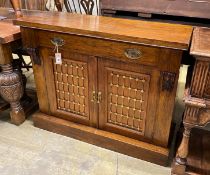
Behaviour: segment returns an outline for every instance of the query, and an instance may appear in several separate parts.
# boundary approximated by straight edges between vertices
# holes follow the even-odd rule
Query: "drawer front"
[[[153,47],[122,42],[120,41],[114,41],[102,39],[94,38],[83,36],[74,35],[66,34],[62,34],[54,32],[50,33],[43,31],[37,31],[38,33],[39,38],[40,46],[47,47],[51,47],[53,53],[54,46],[51,41],[52,39],[57,38],[61,39],[64,41],[64,45],[58,48],[62,50],[75,51],[76,51],[80,53],[90,54],[91,55],[101,57],[105,57],[111,59],[118,60],[126,62],[130,62],[140,64],[155,66],[158,64],[158,58],[160,54],[160,48]]]

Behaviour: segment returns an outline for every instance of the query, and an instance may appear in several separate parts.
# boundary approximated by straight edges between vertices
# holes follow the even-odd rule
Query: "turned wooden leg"
[[[182,141],[178,149],[178,150],[175,160],[173,169],[172,174],[183,175],[184,175],[186,170],[187,158],[189,150],[189,142],[191,130],[193,127],[193,125],[191,125],[184,123],[184,129]]]
[[[11,64],[8,64],[4,65],[0,65],[2,69],[2,71],[0,74],[0,93],[4,100],[11,104],[11,110],[10,114],[11,118],[11,122],[17,125],[19,125],[25,121],[25,114],[22,107],[20,103],[20,100],[23,95],[23,85],[21,77],[19,73],[14,71]]]

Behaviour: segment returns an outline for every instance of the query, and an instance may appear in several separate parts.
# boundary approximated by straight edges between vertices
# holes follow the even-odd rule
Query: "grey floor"
[[[124,155],[92,145],[70,138],[56,134],[34,127],[32,122],[29,117],[25,123],[18,127],[10,123],[8,111],[0,114],[0,175],[80,175],[136,175],[170,175],[170,168],[163,167]],[[182,114],[184,106],[183,107],[182,97],[186,72],[186,67],[182,67],[180,71],[181,75],[179,81],[178,92],[177,90],[176,106],[174,112],[174,120],[177,120]],[[29,82],[28,87],[34,88],[33,74],[30,72],[26,72]]]
[[[28,120],[25,123],[18,127],[10,123],[6,114],[0,121],[0,175],[119,175],[170,175],[170,168],[163,167],[140,160],[124,155],[92,145],[70,138],[49,132],[34,127],[32,121]]]

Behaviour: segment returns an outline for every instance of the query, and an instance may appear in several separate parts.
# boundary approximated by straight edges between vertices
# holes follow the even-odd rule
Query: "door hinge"
[[[92,93],[92,100],[91,101],[99,104],[100,102],[101,104],[102,97],[102,93],[100,92],[96,93],[98,92],[94,91]]]
[[[170,92],[173,91],[175,85],[176,79],[176,74],[171,72],[161,72],[162,80],[162,91],[166,91],[165,90]]]

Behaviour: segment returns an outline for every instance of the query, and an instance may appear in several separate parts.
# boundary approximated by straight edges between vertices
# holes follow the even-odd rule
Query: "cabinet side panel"
[[[159,82],[159,86],[156,88],[159,88],[160,94],[157,111],[156,115],[154,132],[153,137],[153,141],[158,145],[159,145],[167,147],[169,138],[170,131],[172,120],[173,111],[174,107],[176,94],[179,75],[180,61],[181,63],[182,54],[183,52],[178,50],[162,49],[162,51],[160,55],[160,69],[161,77]]]
[[[208,80],[209,80],[208,76],[209,72],[209,68],[210,66],[208,61],[196,60],[196,63],[194,69],[192,80],[190,94],[195,97],[199,98],[203,98],[204,95],[207,96],[209,95]]]
[[[44,70],[44,63],[42,59],[40,57],[41,61],[41,65],[34,64],[33,60],[32,59],[34,77],[36,85],[36,89],[38,98],[39,106],[40,111],[44,113],[49,114],[49,106],[48,93],[46,87],[46,80]],[[36,34],[36,31],[32,29],[29,29],[21,27],[22,39],[24,47],[25,48],[37,48],[39,47],[39,43],[37,39],[35,38],[38,38]],[[38,55],[42,55],[41,53]],[[44,52],[43,54],[45,54]]]

